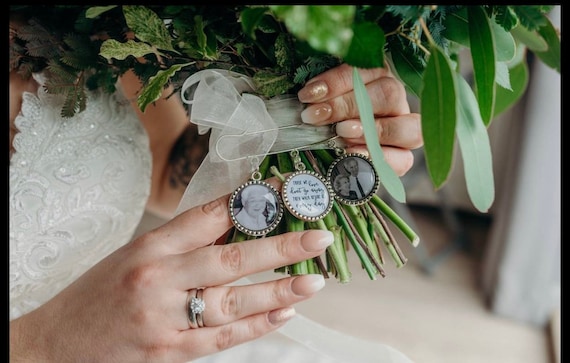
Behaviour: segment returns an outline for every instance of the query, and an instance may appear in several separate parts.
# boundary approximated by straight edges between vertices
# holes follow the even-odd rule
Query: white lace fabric
[[[118,93],[111,95],[97,92],[89,93],[86,110],[69,119],[60,116],[63,97],[47,94],[41,86],[37,94],[24,93],[21,112],[14,122],[19,132],[14,138],[15,151],[11,157],[9,171],[9,188],[10,320],[38,307],[62,290],[90,267],[114,250],[130,240],[141,218],[150,190],[151,157],[147,134],[128,102]],[[42,84],[41,76],[35,78]]]

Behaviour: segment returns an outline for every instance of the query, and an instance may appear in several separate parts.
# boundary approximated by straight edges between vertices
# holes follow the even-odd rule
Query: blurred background
[[[414,167],[403,179],[407,195],[407,204],[392,202],[387,194],[383,197],[422,239],[417,247],[413,248],[395,227],[392,231],[409,262],[399,269],[388,259],[385,278],[371,281],[354,254],[351,263],[352,281],[344,286],[329,279],[326,287],[312,299],[297,306],[297,312],[332,329],[369,341],[390,345],[418,363],[560,363],[561,305],[561,75],[531,58],[529,87],[524,97],[518,104],[495,119],[489,129],[495,175],[495,201],[488,213],[481,214],[472,206],[466,190],[460,153],[456,154],[451,177],[441,190],[434,191],[426,171],[422,153],[418,150]],[[263,352],[246,344],[232,349],[229,353],[209,358],[203,362],[265,362]],[[290,341],[277,334],[266,338],[265,348],[288,352]],[[281,355],[272,362],[318,362],[309,355],[295,355],[291,353]],[[147,213],[142,221],[137,235],[164,222]],[[557,6],[550,16],[554,26],[560,28],[561,7]],[[272,271],[265,278],[276,278]]]

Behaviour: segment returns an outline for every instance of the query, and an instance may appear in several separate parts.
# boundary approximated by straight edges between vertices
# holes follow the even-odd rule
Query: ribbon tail
[[[209,202],[234,191],[236,187],[235,180],[247,180],[251,173],[251,163],[247,160],[238,160],[227,162],[212,162],[209,153],[192,178],[192,182],[189,183],[180,201],[175,214],[176,215],[196,206]]]

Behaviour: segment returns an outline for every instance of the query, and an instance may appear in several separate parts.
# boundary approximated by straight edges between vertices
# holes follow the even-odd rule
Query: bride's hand
[[[358,69],[371,100],[380,142],[386,159],[398,175],[403,176],[413,165],[413,155],[411,151],[423,145],[421,130],[420,115],[416,113],[411,113],[404,86],[401,82],[397,80],[387,67],[383,68]],[[368,153],[353,89],[352,74],[352,67],[346,64],[342,64],[315,77],[307,82],[304,88],[299,91],[298,96],[301,102],[309,104],[302,114],[303,121],[310,124],[321,125],[336,123],[336,133],[348,143],[347,152],[353,152]]]
[[[228,214],[228,195],[211,202],[186,211],[165,225],[146,234],[117,250],[88,271],[76,281],[44,305],[24,316],[10,323],[10,361],[74,362],[83,361],[106,362],[185,362],[226,349],[276,330],[295,314],[292,304],[309,298],[325,285],[322,275],[306,275],[241,286],[224,286],[247,275],[276,268],[320,255],[332,241],[332,234],[327,231],[314,230],[287,233],[272,237],[225,245],[212,244],[232,227]],[[205,309],[202,315],[203,327],[190,327],[187,309],[189,290],[203,287]]]

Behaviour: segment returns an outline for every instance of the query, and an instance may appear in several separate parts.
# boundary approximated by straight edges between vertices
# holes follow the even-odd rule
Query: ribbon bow
[[[266,99],[256,95],[253,80],[245,75],[226,70],[216,69],[209,69],[195,73],[185,80],[181,92],[182,101],[189,106],[191,122],[197,124],[199,133],[204,134],[210,131],[209,151],[204,160],[192,178],[177,208],[176,214],[231,192],[248,179],[263,158],[269,154],[289,151],[295,149],[319,148],[330,147],[326,142],[336,136],[329,126],[314,126],[303,124],[300,115],[304,106],[294,95],[288,95]]]

